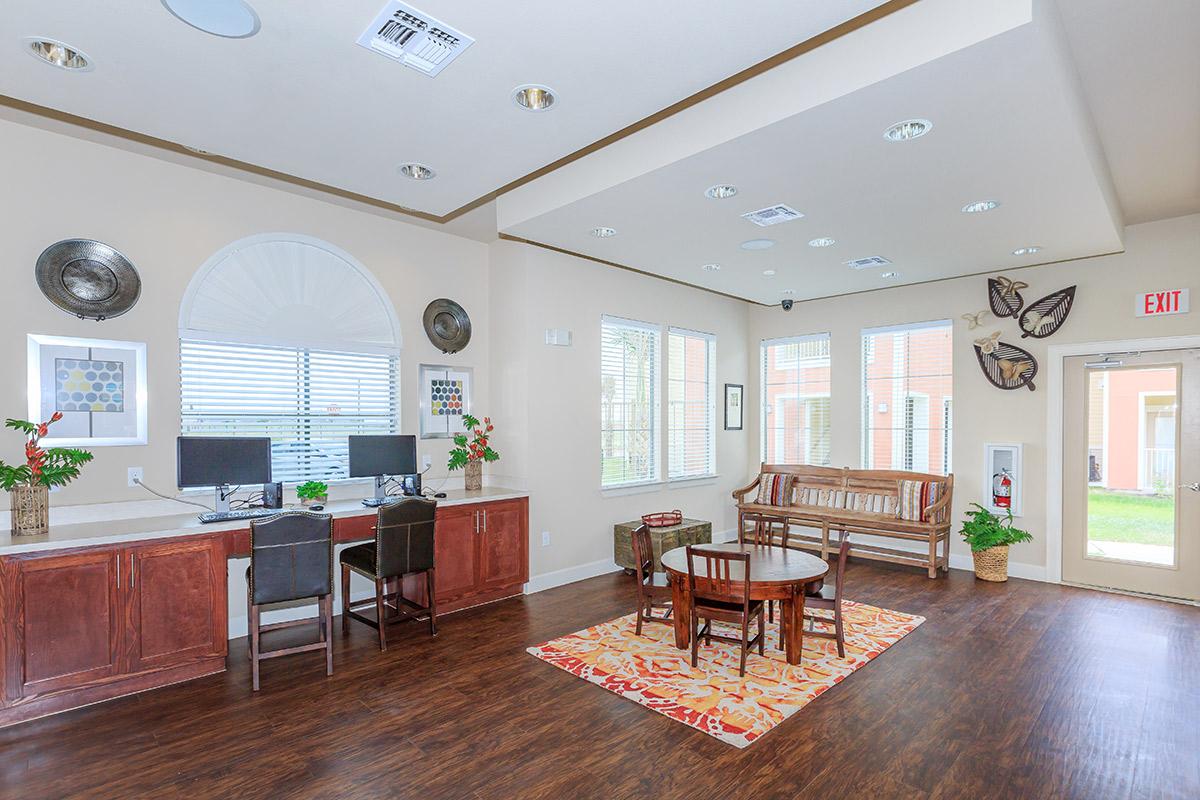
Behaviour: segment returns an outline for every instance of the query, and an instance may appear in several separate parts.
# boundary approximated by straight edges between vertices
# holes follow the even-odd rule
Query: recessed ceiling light
[[[761,273],[766,277],[772,277],[776,275],[776,271],[773,269],[766,269]]]
[[[735,186],[726,184],[719,184],[710,187],[705,191],[705,195],[712,199],[726,199],[734,196],[739,192]]]
[[[701,266],[702,270],[713,272],[721,270],[721,265],[716,263],[708,263]]]
[[[894,142],[906,141],[918,138],[928,133],[933,127],[933,123],[926,119],[910,119],[895,124],[886,129],[883,135],[886,140]]]
[[[513,100],[520,107],[531,112],[540,112],[548,110],[556,103],[556,95],[552,89],[543,85],[528,84],[517,87],[513,92]]]
[[[808,244],[810,247],[821,248],[832,246],[836,243],[835,239],[828,237],[821,237],[810,240]]]
[[[35,37],[25,39],[30,54],[43,61],[57,67],[72,71],[88,71],[93,69],[93,63],[87,55],[76,49],[60,41]]]
[[[775,240],[769,239],[761,238],[744,241],[740,244],[740,248],[744,250],[762,250],[772,248],[775,244]]]
[[[992,200],[970,202],[962,207],[961,212],[970,214],[986,212],[999,207],[1000,202]]]
[[[608,238],[616,235],[616,230],[610,227],[598,227],[591,230],[591,235],[597,238]]]
[[[413,162],[401,164],[398,168],[399,173],[405,177],[413,180],[422,181],[429,180],[436,177],[436,172],[431,168],[423,164]]]
[[[163,6],[175,17],[186,24],[201,31],[224,38],[249,38],[260,31],[260,21],[258,15],[250,5],[242,0],[161,0]]]
[[[899,277],[899,272],[891,271],[881,273],[880,277],[886,279],[890,279]]]
[[[1031,255],[1040,252],[1043,248],[1040,246],[1033,245],[1033,246],[1020,247],[1012,251],[1013,256],[1020,256]]]

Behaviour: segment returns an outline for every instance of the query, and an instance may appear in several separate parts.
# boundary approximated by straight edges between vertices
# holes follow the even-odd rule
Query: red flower
[[[37,432],[37,437],[45,437],[48,432],[48,423],[42,423],[38,425]]]
[[[49,421],[51,423],[61,420],[63,416],[62,412],[56,411],[52,416]]]

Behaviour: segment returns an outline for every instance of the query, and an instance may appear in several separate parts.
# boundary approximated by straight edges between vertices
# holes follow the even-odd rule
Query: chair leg
[[[698,665],[698,652],[700,633],[698,622],[698,617],[693,606],[690,618],[690,624],[692,633],[691,640],[691,666],[695,669]]]
[[[350,568],[346,565],[342,563],[341,568],[342,574],[341,578],[342,590],[342,608],[341,625],[343,635],[348,634],[349,630],[351,597],[350,587],[351,581]]]
[[[642,631],[646,608],[646,604],[639,591],[636,623],[635,628],[635,635],[639,637],[642,635]]]
[[[774,602],[776,602],[772,600],[767,602],[769,619],[773,623],[774,621]]]
[[[764,616],[760,610],[758,617],[758,649],[760,657],[765,655],[765,625]]]
[[[386,625],[384,595],[384,581],[376,577],[375,581],[376,603],[379,646],[381,651],[386,651]]]
[[[839,658],[845,658],[843,618],[841,605],[839,601],[835,606],[834,615],[834,621],[836,640]]]
[[[429,609],[430,618],[429,623],[431,636],[437,636],[436,617],[436,589],[435,572],[433,567],[426,571],[427,595],[427,601]]]
[[[332,676],[333,672],[333,655],[332,634],[333,612],[333,595],[330,593],[324,597],[322,602],[324,615],[325,641],[327,676]]]
[[[252,604],[250,608],[250,616],[248,621],[250,626],[250,642],[252,669],[252,691],[259,692],[260,684],[260,611],[259,606]]]
[[[742,620],[742,637],[740,651],[739,676],[744,677],[746,668],[749,634],[749,620],[747,615],[743,615]]]

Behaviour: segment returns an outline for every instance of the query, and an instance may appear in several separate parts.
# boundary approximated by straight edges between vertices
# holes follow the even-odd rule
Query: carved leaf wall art
[[[1064,323],[1072,308],[1076,286],[1071,286],[1046,296],[1029,305],[1020,316],[1019,324],[1022,331],[1022,337],[1045,338],[1055,333]]]
[[[1019,290],[1029,288],[1028,283],[1021,281],[1014,281],[1004,276],[988,279],[988,291],[989,303],[992,313],[1000,318],[1009,317],[1017,317],[1020,312],[1024,302]]]

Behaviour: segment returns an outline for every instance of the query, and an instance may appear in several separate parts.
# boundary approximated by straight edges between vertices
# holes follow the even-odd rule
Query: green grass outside
[[[1090,488],[1088,495],[1088,537],[1090,541],[1146,544],[1172,546],[1174,542],[1174,523],[1175,513],[1173,496],[1127,494],[1098,488]]]

